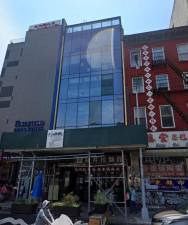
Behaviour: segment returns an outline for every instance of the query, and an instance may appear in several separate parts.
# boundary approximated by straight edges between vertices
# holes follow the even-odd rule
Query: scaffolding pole
[[[124,215],[126,219],[127,217],[127,212],[126,197],[126,184],[125,177],[126,179],[125,174],[125,168],[124,155],[124,151],[123,150],[121,151],[122,155],[122,168],[123,172],[122,170],[123,174],[123,183],[124,197]]]
[[[90,151],[88,151],[88,214],[89,214],[91,207],[90,208],[91,194],[91,189],[90,191],[91,185],[91,160],[90,162],[91,158],[90,155]]]
[[[31,194],[32,184],[34,172],[35,162],[35,160],[33,156],[32,167],[30,179],[30,184],[29,189],[28,198],[29,198]]]
[[[19,175],[18,180],[17,191],[16,195],[16,199],[18,199],[19,195],[19,191],[20,187],[21,176],[23,164],[23,157],[22,155],[22,160],[21,161]]]

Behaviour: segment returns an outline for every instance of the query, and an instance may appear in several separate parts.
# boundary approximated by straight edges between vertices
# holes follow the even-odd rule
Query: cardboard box
[[[89,224],[87,225],[105,225],[106,223],[106,216],[104,215],[96,215],[98,214],[90,216],[89,220]]]
[[[89,221],[89,225],[101,225],[101,220],[98,218],[90,218]]]

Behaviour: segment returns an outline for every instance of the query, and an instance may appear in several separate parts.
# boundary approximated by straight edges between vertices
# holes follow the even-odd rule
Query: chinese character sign
[[[188,131],[176,131],[174,132],[152,132],[148,133],[148,147],[151,148],[171,148],[184,147],[188,147]]]

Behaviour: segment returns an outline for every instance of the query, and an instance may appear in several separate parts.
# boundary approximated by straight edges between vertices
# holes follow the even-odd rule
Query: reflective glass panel
[[[65,119],[66,108],[66,104],[62,104],[60,103],[58,107],[57,123],[56,127],[59,128],[63,128],[64,127]]]
[[[81,79],[80,77],[79,90],[79,97],[88,97],[89,95],[89,82],[90,78],[88,77],[82,77]]]
[[[73,55],[71,56],[70,65],[70,74],[77,73],[79,73],[80,65],[80,55]]]
[[[90,126],[101,125],[102,120],[101,116],[102,118],[101,105],[101,101],[91,101],[89,107],[89,124]]]
[[[91,24],[85,24],[84,26],[83,24],[83,28],[84,32],[86,30],[91,30]]]
[[[65,126],[68,127],[76,127],[77,111],[77,103],[68,103],[67,106],[66,115]]]
[[[112,95],[114,94],[113,81],[113,75],[111,74],[107,74],[109,75],[103,75],[102,77],[101,84],[101,88],[102,96],[105,95]]]
[[[68,83],[68,79],[62,79],[61,82],[60,90],[59,101],[63,101],[62,100],[67,98]]]
[[[114,19],[116,20],[112,20],[112,25],[119,25],[120,22],[119,19]]]
[[[122,77],[122,73],[115,73],[114,76],[114,94],[117,95],[123,94],[123,84]]]
[[[70,61],[70,57],[66,56],[68,57],[64,57],[63,61],[62,72],[64,74],[69,74]]]
[[[77,98],[78,96],[78,90],[79,82],[79,78],[72,78],[70,79],[69,79],[68,94],[68,98]]]
[[[102,27],[106,27],[111,26],[111,20],[107,20],[109,21],[103,21],[102,23]]]
[[[96,22],[98,23],[93,23],[92,25],[92,29],[101,28],[101,22]]]
[[[78,115],[77,122],[77,126],[83,126],[88,125],[89,113],[89,102],[80,102],[78,105]]]
[[[80,66],[80,72],[81,74],[84,73],[90,72],[90,64],[91,66],[90,59],[90,55],[86,54],[82,54],[84,55],[81,55]]]
[[[113,102],[112,100],[108,100],[106,101],[102,101],[102,124],[113,124],[114,122],[114,113],[113,106]]]
[[[90,96],[101,96],[101,76],[93,76],[95,75],[91,76],[90,87]]]
[[[123,124],[124,122],[124,113],[123,104],[123,100],[121,99],[115,99],[114,102],[114,114],[115,124],[118,125]]]
[[[73,27],[73,32],[83,31],[82,30],[82,26],[75,26],[77,27]]]

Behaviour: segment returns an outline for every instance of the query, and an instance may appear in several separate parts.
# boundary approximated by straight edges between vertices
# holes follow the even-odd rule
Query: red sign
[[[33,30],[44,29],[52,27],[59,25],[63,24],[62,23],[62,21],[60,20],[56,20],[58,21],[53,21],[45,23],[38,24],[30,26],[29,29],[29,30]]]

